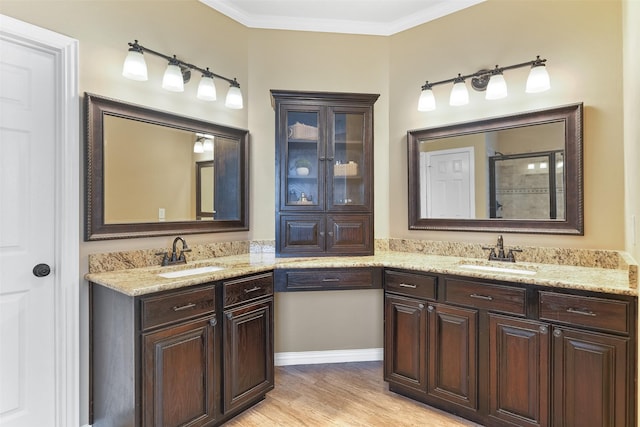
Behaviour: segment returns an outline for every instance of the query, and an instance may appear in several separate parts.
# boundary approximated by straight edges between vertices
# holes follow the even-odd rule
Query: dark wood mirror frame
[[[86,168],[85,241],[183,234],[244,231],[249,230],[249,131],[216,124],[99,96],[85,92],[85,106]],[[103,119],[105,115],[113,116],[176,129],[218,135],[238,140],[240,145],[240,202],[240,216],[239,220],[150,222],[138,223],[105,223],[104,210],[104,136]]]
[[[583,103],[575,103],[570,105],[500,117],[490,118],[483,120],[408,131],[407,135],[408,153],[408,188],[409,230],[477,231],[482,232],[511,232],[518,233],[584,235],[583,198]],[[421,141],[426,141],[490,131],[495,131],[548,123],[565,122],[565,177],[566,211],[564,220],[526,220],[504,219],[464,219],[420,218],[420,185],[419,148]]]

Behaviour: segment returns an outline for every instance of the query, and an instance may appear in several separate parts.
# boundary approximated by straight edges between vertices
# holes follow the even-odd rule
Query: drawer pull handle
[[[175,306],[173,307],[173,311],[177,312],[189,309],[196,307],[196,304],[192,303],[190,303],[183,306]]]
[[[417,286],[414,284],[400,283],[399,286],[402,287],[407,288],[416,289]]]
[[[257,291],[258,291],[262,288],[261,287],[255,286],[253,288],[249,289],[244,289],[244,293],[247,294]]]
[[[341,280],[338,278],[326,278],[322,279],[322,282],[338,282]]]
[[[596,315],[597,314],[589,310],[585,310],[570,308],[569,307],[566,311],[569,313],[582,315],[595,317]]]
[[[470,294],[469,296],[472,298],[474,298],[488,301],[492,301],[494,297],[482,295],[476,294]]]

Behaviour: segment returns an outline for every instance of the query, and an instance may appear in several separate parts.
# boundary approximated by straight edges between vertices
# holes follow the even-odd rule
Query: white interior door
[[[421,153],[421,180],[425,185],[420,187],[427,191],[421,198],[425,202],[422,207],[422,217],[429,218],[475,218],[474,147],[466,147],[464,148]]]
[[[61,76],[60,56],[45,46],[11,36],[6,27],[15,23],[0,15],[0,145],[0,427],[54,426],[78,420],[77,415],[66,415],[67,388],[64,383],[69,379],[59,376],[66,373],[76,380],[79,374],[67,371],[67,359],[60,347],[70,342],[65,329],[64,297],[66,284],[61,281],[69,265],[76,267],[74,286],[78,295],[77,264],[78,248],[77,233],[71,232],[70,237],[75,238],[66,254],[60,254],[59,245],[68,239],[59,235],[64,229],[64,210],[59,205],[65,203],[61,189],[66,175],[58,173],[63,164],[65,144],[61,140],[65,127],[65,111],[60,112],[60,102],[65,96],[60,87],[64,85],[65,77]],[[76,257],[76,261],[64,260],[65,256]],[[78,308],[69,307],[72,313],[78,314]],[[72,391],[77,401],[77,386]],[[38,264],[42,267],[37,271],[33,268]],[[77,221],[77,214],[70,219]],[[74,197],[77,201],[77,186]]]

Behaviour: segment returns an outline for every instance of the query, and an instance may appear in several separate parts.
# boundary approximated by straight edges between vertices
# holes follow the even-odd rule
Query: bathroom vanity
[[[194,426],[217,425],[262,399],[274,387],[273,356],[273,276],[271,271],[227,280],[212,281],[197,285],[139,296],[130,296],[104,286],[93,285],[91,292],[93,426]]]
[[[488,426],[516,425],[521,426],[635,426],[636,298],[592,292],[577,292],[492,280],[480,280],[463,276],[427,274],[388,268],[385,273],[385,341],[384,374],[391,390]]]
[[[88,274],[91,285],[93,426],[212,426],[221,424],[257,402],[274,386],[273,292],[374,289],[384,292],[384,375],[390,390],[488,426],[636,425],[637,333],[637,268],[593,267],[542,264],[533,262],[499,263],[478,259],[407,252],[380,251],[369,257],[276,258],[270,255],[244,254],[195,261],[176,267],[148,267]]]

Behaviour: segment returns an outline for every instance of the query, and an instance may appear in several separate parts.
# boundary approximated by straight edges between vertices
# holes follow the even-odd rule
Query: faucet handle
[[[154,254],[158,256],[163,256],[162,263],[161,261],[161,266],[167,266],[169,263],[169,257],[167,252],[166,251],[164,252],[159,252]]]
[[[511,262],[515,262],[515,256],[514,252],[523,252],[523,250],[521,249],[511,248],[513,249],[509,249],[507,256],[507,259]]]

